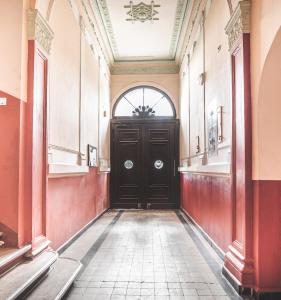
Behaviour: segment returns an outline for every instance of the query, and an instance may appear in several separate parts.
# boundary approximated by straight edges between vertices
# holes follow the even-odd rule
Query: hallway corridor
[[[281,300],[281,141],[281,0],[0,0],[0,35],[2,39],[0,52],[0,300],[119,299],[166,299],[213,300],[252,298],[256,300]]]
[[[111,220],[81,260],[84,266],[67,298],[68,299],[163,299],[188,299],[192,300],[201,299],[240,299],[226,283],[221,276],[221,261],[212,249],[193,231],[192,226],[184,218],[180,212],[174,211],[159,211],[155,210],[145,211],[133,211],[109,212],[88,230],[93,230],[102,220],[107,218],[111,215]],[[63,255],[74,255],[75,251],[70,247]],[[82,242],[78,240],[75,247],[80,250],[79,246]]]

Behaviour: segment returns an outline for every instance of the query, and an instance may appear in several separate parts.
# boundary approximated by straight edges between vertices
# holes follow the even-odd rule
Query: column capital
[[[234,50],[241,35],[245,33],[250,33],[251,13],[251,4],[250,0],[244,0],[239,2],[237,6],[230,19],[225,28],[225,31],[228,36],[229,44],[229,49],[231,53]]]
[[[36,40],[49,55],[51,48],[51,44],[54,37],[54,33],[49,25],[37,9],[29,9],[28,12],[28,39],[31,40]]]

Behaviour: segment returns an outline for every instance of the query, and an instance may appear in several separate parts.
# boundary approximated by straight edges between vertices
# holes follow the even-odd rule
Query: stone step
[[[46,251],[41,254],[37,256],[32,260],[27,260],[21,263],[11,270],[2,276],[0,282],[0,300],[24,299],[24,296],[31,287],[35,285],[49,270],[52,265],[56,261],[58,256],[56,252],[52,251]]]
[[[47,277],[42,281],[40,285],[35,288],[34,291],[25,299],[32,300],[57,300],[62,298],[66,293],[74,281],[78,274],[81,269],[82,265],[79,261],[69,258],[59,258],[53,266]]]
[[[1,248],[0,251],[0,276],[12,267],[13,267],[21,261],[26,253],[31,249],[31,245],[27,245],[23,247],[18,249],[19,248]]]

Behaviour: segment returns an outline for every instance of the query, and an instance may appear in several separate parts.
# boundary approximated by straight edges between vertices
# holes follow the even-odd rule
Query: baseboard
[[[281,298],[281,292],[262,292],[258,293],[254,291],[254,292],[253,296],[254,294],[255,299],[260,300],[280,300]]]
[[[251,290],[250,289],[244,290],[244,293],[242,293],[241,286],[235,277],[224,267],[223,266],[222,273],[223,277],[225,278],[238,294],[250,295],[251,294]]]
[[[204,238],[207,242],[214,250],[221,259],[222,260],[224,260],[225,253],[214,241],[202,228],[201,226],[197,224],[195,220],[182,208],[180,208],[180,210],[190,223],[194,226],[194,230]]]
[[[244,288],[237,282],[236,278],[223,267],[222,271],[222,275],[239,295],[248,296],[252,296],[255,298],[253,299],[262,300],[280,300],[281,298],[281,292],[256,292],[254,289],[250,288]],[[194,230],[207,241],[207,242],[215,251],[222,260],[224,260],[224,256],[225,254],[223,251],[210,237],[195,221],[182,207],[180,210],[181,211],[183,216],[187,219],[187,222],[191,223],[193,226],[193,230]]]
[[[100,214],[93,219],[81,229],[75,234],[67,241],[61,246],[57,249],[57,251],[59,254],[60,255],[69,247],[90,227],[100,218],[109,210],[111,209],[109,208],[107,208]]]

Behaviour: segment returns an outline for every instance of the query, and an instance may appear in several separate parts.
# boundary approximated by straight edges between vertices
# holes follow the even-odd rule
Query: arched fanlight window
[[[159,89],[154,87],[146,86],[139,86],[128,90],[119,97],[115,104],[113,108],[113,117],[137,117],[141,118],[158,117],[165,117],[176,118],[176,113],[175,108],[169,96]]]

